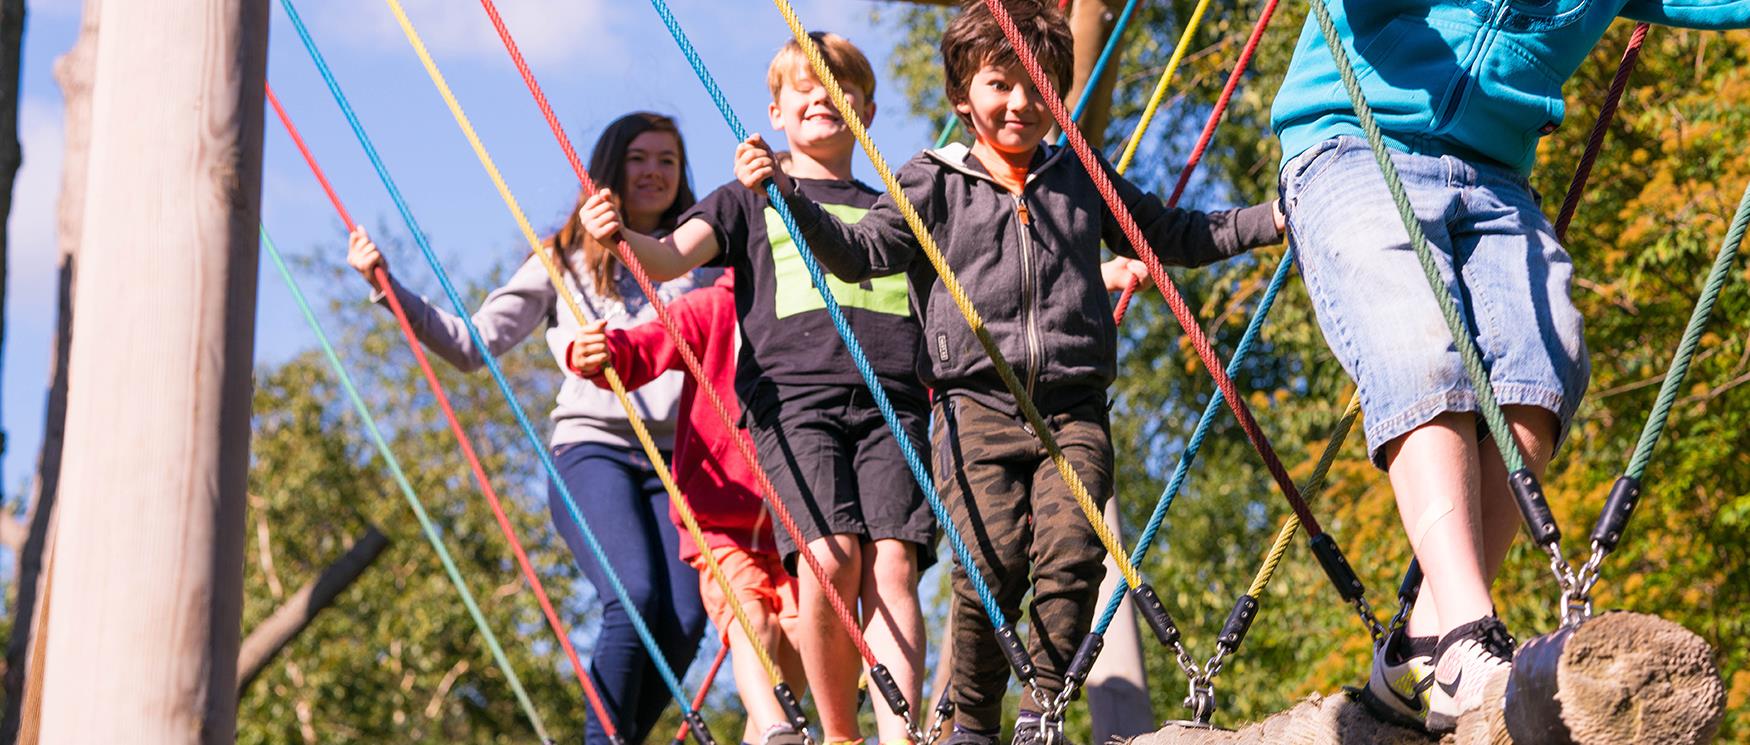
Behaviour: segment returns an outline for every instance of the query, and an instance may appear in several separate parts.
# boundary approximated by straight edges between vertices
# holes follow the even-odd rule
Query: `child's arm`
[[[604,187],[588,197],[580,211],[580,218],[587,232],[596,240],[610,246],[622,237],[653,281],[662,282],[677,278],[702,265],[718,255],[720,248],[714,230],[702,220],[690,219],[663,238],[659,239],[623,227],[616,196]]]
[[[793,214],[809,247],[824,268],[842,281],[854,283],[877,277],[902,273],[909,268],[919,249],[916,239],[889,195],[884,195],[856,224],[846,224],[794,190],[792,183],[776,166],[776,159],[758,134],[736,148],[736,179],[751,190],[764,191],[763,182],[769,178],[774,180]],[[928,184],[912,168],[902,168],[898,175],[902,187],[922,214],[927,210]],[[928,225],[929,217],[919,214]]]
[[[471,317],[489,351],[499,356],[523,340],[546,319],[556,299],[554,291],[536,258],[531,256],[504,285],[491,293]],[[391,274],[388,288],[375,288],[371,301],[386,305],[384,294],[391,291],[403,307],[415,334],[423,344],[460,371],[471,372],[484,366],[484,356],[461,318],[431,305],[422,297],[404,287]],[[382,261],[380,253],[361,226],[354,230],[349,239],[349,263],[369,279]]]
[[[628,328],[607,330],[604,322],[594,322],[580,329],[578,337],[567,346],[567,365],[571,371],[605,389],[611,387],[600,372],[611,363],[627,390],[635,390],[670,371],[684,368],[678,349],[659,320],[651,320]],[[671,316],[689,345],[700,355],[712,341],[700,302],[713,300],[709,293],[718,292],[714,287],[688,293],[669,305]],[[733,303],[733,296],[724,291],[727,302]]]
[[[1208,212],[1167,207],[1158,196],[1146,193],[1107,168],[1122,200],[1130,209],[1145,238],[1164,264],[1193,267],[1215,263],[1260,246],[1277,244],[1283,237],[1284,219],[1275,201],[1243,208]],[[1135,249],[1125,238],[1114,217],[1108,212],[1103,216],[1102,237],[1115,252],[1125,256],[1134,256]]]
[[[1703,29],[1729,29],[1750,28],[1750,0],[1628,0],[1621,11],[1621,16],[1635,20],[1670,26]]]

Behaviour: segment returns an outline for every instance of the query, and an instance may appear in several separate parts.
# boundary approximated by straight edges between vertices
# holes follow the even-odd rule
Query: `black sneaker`
[[[1510,672],[1516,644],[1501,621],[1492,615],[1458,627],[1442,637],[1435,650],[1434,685],[1430,692],[1427,727],[1431,732],[1446,733],[1455,730],[1459,716],[1482,705],[1484,692],[1490,683]]]
[[[982,732],[965,728],[955,724],[948,738],[942,741],[942,745],[998,745],[999,737],[998,732]]]
[[[1430,693],[1433,686],[1434,656],[1439,637],[1411,637],[1402,628],[1391,633],[1375,651],[1367,685],[1361,692],[1361,700],[1382,719],[1416,727],[1424,726],[1427,718]]]

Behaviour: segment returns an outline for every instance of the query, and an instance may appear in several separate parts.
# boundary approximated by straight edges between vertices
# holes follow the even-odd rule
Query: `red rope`
[[[616,729],[549,598],[539,577],[534,570],[471,443],[413,330],[404,308],[391,288],[386,270],[378,265],[374,280],[383,291],[426,380],[448,423],[473,474],[513,552],[522,574],[531,586],[549,625],[558,639],[591,706],[609,738],[617,735]],[[269,85],[265,93],[277,115],[350,232],[356,225]]]
[[[799,553],[825,592],[832,609],[866,663],[872,667],[877,663],[854,616],[825,571],[810,551],[792,515],[777,496],[776,488],[760,463],[744,431],[738,428],[718,392],[714,387],[640,262],[624,241],[620,239],[615,247],[619,257],[647,297],[659,320],[672,339],[685,366],[698,383],[698,390],[705,395],[726,431],[740,433],[734,438],[737,449],[753,471],[761,494],[786,532],[797,545]],[[587,172],[542,90],[491,0],[481,0],[482,5],[567,159],[586,194],[594,193],[598,188]]]
[[[1598,117],[1590,134],[1587,145],[1573,177],[1554,225],[1554,230],[1559,241],[1565,242],[1568,228],[1574,216],[1592,170],[1631,74],[1636,65],[1639,53],[1649,30],[1649,23],[1638,23],[1634,28]]]
[[[1199,137],[1166,202],[1169,208],[1177,206],[1192,174],[1201,161],[1226,110],[1278,6],[1279,0],[1269,0],[1263,9],[1238,60],[1212,110]],[[1140,281],[1133,276],[1127,283],[1114,310],[1114,321],[1121,324]]]
[[[730,651],[727,634],[725,634],[718,652],[692,702],[692,708],[696,711],[701,710],[704,700],[712,686],[714,680]],[[691,724],[684,717],[672,741],[675,745],[685,745]]]
[[[1198,323],[1194,313],[1170,278],[1140,229],[1128,207],[1124,205],[1097,155],[1068,113],[1034,54],[1025,45],[1018,28],[1000,0],[983,0],[1004,33],[1059,126],[1068,136],[1069,141],[1126,237],[1144,263],[1174,316],[1236,417],[1247,438],[1258,452],[1292,508],[1310,535],[1315,537],[1323,532],[1250,410],[1241,398],[1239,388],[1225,372],[1225,366]]]

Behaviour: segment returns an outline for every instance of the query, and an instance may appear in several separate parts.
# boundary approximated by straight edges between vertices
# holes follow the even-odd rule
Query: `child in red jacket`
[[[742,742],[775,745],[802,742],[789,725],[745,633],[734,620],[731,602],[740,603],[760,640],[800,697],[805,679],[794,643],[797,591],[795,580],[785,569],[774,542],[771,522],[756,489],[752,470],[736,449],[734,438],[747,436],[740,430],[726,431],[710,404],[698,401],[699,382],[689,376],[682,389],[672,463],[680,491],[688,498],[708,545],[735,592],[735,599],[726,598],[693,541],[683,537],[679,555],[700,572],[700,593],[709,617],[728,640],[736,685],[748,714]],[[583,328],[566,355],[572,372],[604,388],[609,386],[600,371],[609,362],[631,391],[669,371],[684,369],[678,349],[659,321],[651,321],[625,329],[607,330],[600,320]],[[717,392],[733,391],[739,336],[731,273],[727,272],[713,285],[687,293],[668,306],[672,316]],[[739,399],[732,394],[720,396],[732,417],[740,417]],[[685,533],[679,514],[671,504],[670,519]]]

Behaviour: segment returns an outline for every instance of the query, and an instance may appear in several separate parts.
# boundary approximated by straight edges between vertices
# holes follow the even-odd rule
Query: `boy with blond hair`
[[[947,97],[975,137],[975,144],[925,151],[899,170],[899,182],[1041,412],[1065,455],[1096,501],[1103,503],[1111,493],[1113,464],[1105,391],[1116,375],[1116,333],[1109,294],[1142,268],[1131,258],[1100,264],[1101,242],[1128,257],[1135,253],[1086,173],[1066,151],[1042,143],[1054,124],[1048,110],[986,6],[974,2],[949,26],[941,43]],[[935,482],[1010,624],[1019,619],[1023,597],[1032,590],[1030,656],[1037,669],[1036,684],[1050,697],[1062,690],[1064,670],[1093,622],[1104,549],[965,321],[888,194],[858,222],[843,221],[774,167],[771,151],[752,138],[737,151],[737,178],[751,189],[774,177],[821,263],[844,282],[907,274],[927,342],[918,368],[935,394]],[[1171,209],[1106,168],[1119,194],[1165,262],[1188,266],[1208,264],[1281,239],[1282,217],[1272,204],[1213,213]],[[952,697],[956,704],[953,745],[995,745],[1009,673],[1001,645],[963,566],[954,569]],[[1059,89],[1067,88],[1073,57],[1069,28],[1059,11],[1037,0],[1009,0],[1009,12]],[[1061,722],[1043,720],[1037,702],[1023,696],[1014,742],[1062,741]]]
[[[848,633],[839,626],[828,599],[832,589],[861,609],[863,632],[874,657],[886,664],[912,709],[917,710],[925,645],[917,588],[920,570],[933,561],[934,522],[921,493],[836,332],[792,242],[766,198],[732,181],[701,200],[668,236],[658,239],[626,229],[607,190],[599,191],[580,211],[587,229],[600,240],[622,236],[654,279],[676,277],[706,263],[735,269],[735,303],[743,340],[734,383],[762,463],[803,534],[805,545],[797,546],[783,531],[776,535],[786,568],[799,576],[799,649],[827,744],[859,741],[856,686],[862,660]],[[790,150],[786,168],[798,188],[841,219],[856,222],[876,203],[880,193],[852,178],[852,157],[857,143],[793,40],[777,52],[768,69],[770,124],[786,136]],[[920,334],[902,277],[829,284],[905,425],[902,435],[920,443],[925,440],[928,400],[913,367]],[[874,116],[875,74],[866,57],[843,36],[818,32],[811,34],[864,122]],[[881,706],[875,708],[880,741],[891,744],[907,739],[903,722]],[[822,564],[834,587],[824,588],[811,571],[798,571],[796,552],[807,549]]]

